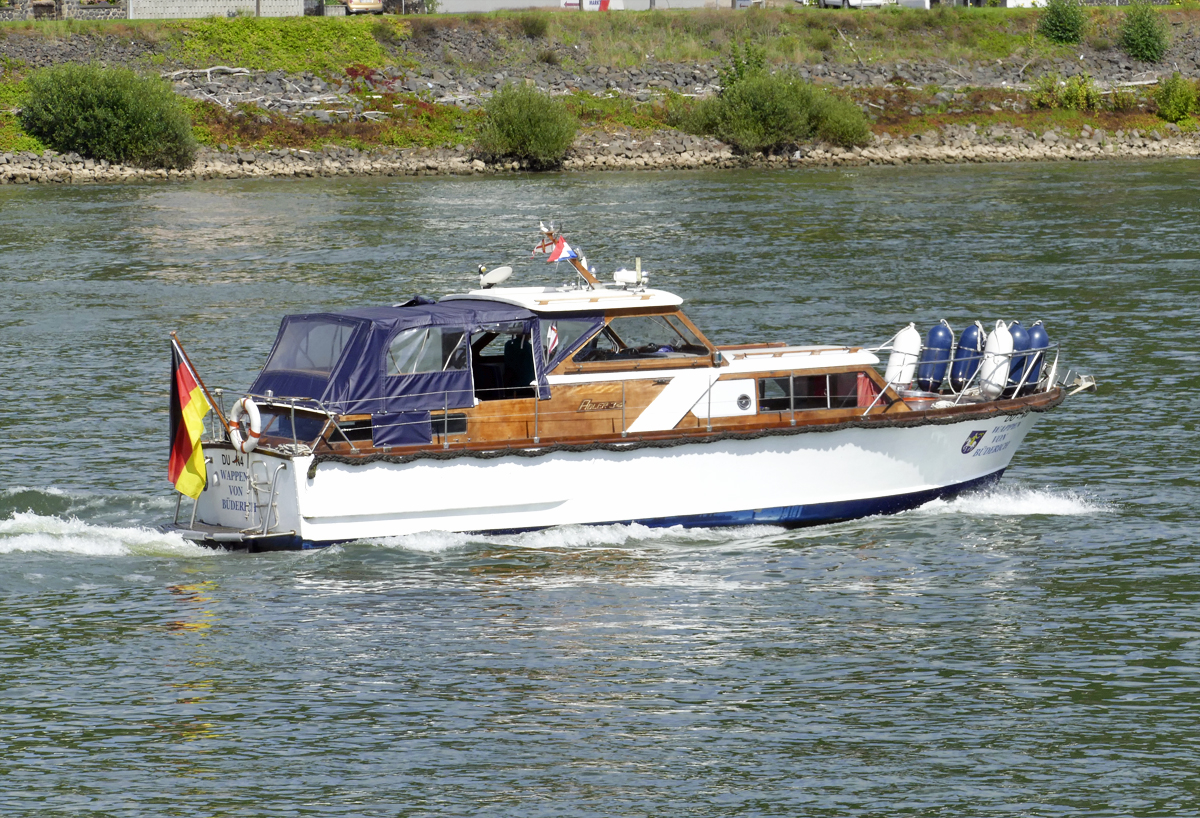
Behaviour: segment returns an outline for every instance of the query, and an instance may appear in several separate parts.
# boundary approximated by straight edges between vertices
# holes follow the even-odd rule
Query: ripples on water
[[[1063,166],[403,181],[248,182],[114,188],[0,189],[0,249],[9,304],[0,317],[0,755],[6,770],[0,812],[17,815],[638,815],[667,811],[690,815],[1184,815],[1196,813],[1197,682],[1195,414],[1188,397],[1197,385],[1197,172],[1192,162]],[[1041,420],[998,489],[897,515],[814,529],[651,530],[636,526],[572,527],[500,538],[430,533],[291,554],[249,555],[207,551],[153,529],[175,511],[165,472],[166,331],[178,328],[209,383],[242,387],[265,356],[281,314],[460,289],[476,264],[527,259],[536,220],[558,215],[603,271],[642,256],[657,285],[682,292],[696,321],[717,340],[881,341],[909,320],[1044,319],[1076,367],[1099,375],[1102,389]]]

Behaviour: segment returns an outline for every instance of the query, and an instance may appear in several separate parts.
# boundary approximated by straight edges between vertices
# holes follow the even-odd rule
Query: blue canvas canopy
[[[473,336],[518,330],[533,340],[542,337],[538,315],[523,308],[491,301],[452,301],[425,304],[416,299],[403,306],[363,308],[338,312],[285,316],[268,361],[249,391],[260,396],[269,390],[277,397],[314,399],[336,414],[372,414],[376,446],[430,441],[430,410],[457,409],[475,405],[469,345]],[[540,344],[534,344],[533,365],[539,399],[549,399],[544,355]]]

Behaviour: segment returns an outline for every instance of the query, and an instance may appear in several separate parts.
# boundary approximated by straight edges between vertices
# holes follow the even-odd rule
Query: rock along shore
[[[1200,134],[1183,134],[1174,125],[1164,125],[1158,132],[1107,132],[1085,128],[1079,137],[1052,130],[1038,136],[1019,128],[951,126],[906,138],[876,136],[872,145],[848,150],[823,143],[811,144],[785,156],[739,156],[721,142],[663,130],[643,139],[627,133],[589,134],[579,140],[563,166],[563,171],[624,170],[674,170],[752,167],[801,167],[981,163],[1037,161],[1086,161],[1122,158],[1200,157]],[[145,169],[86,159],[74,154],[0,153],[0,184],[52,184],[113,183],[161,180],[358,176],[423,176],[500,174],[526,171],[528,167],[516,162],[488,163],[472,156],[464,145],[451,149],[419,149],[370,152],[336,148],[313,151],[286,149],[263,151],[202,149],[193,168],[181,170]]]

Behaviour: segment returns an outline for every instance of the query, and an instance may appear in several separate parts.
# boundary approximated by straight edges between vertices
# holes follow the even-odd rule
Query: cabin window
[[[550,320],[542,319],[543,347],[547,361],[552,361],[557,354],[572,347],[586,334],[597,328],[598,319],[554,319]]]
[[[467,431],[467,415],[463,413],[431,414],[432,433],[439,436],[458,435],[465,435]]]
[[[390,343],[387,354],[387,375],[392,376],[465,370],[468,366],[464,330],[442,327],[426,327],[406,330],[398,334]]]
[[[852,408],[859,406],[858,385],[858,372],[805,376],[761,378],[758,384],[760,412],[786,412],[793,408],[797,411],[825,409]]]
[[[573,360],[578,362],[654,358],[674,358],[707,355],[709,351],[680,319],[670,316],[623,316],[612,319],[607,326],[576,353]]]
[[[372,419],[361,419],[363,420],[343,421],[330,431],[328,438],[331,443],[335,443],[349,441],[353,443],[365,442],[370,444],[373,439]]]
[[[305,372],[327,377],[339,360],[357,325],[325,319],[312,318],[308,319],[291,319],[287,323],[272,355],[263,371],[290,371]]]

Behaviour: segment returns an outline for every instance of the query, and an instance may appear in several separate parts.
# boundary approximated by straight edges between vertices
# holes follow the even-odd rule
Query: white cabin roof
[[[472,290],[466,293],[446,295],[440,300],[487,300],[519,306],[534,312],[592,312],[654,307],[676,307],[682,303],[682,298],[670,292],[647,288],[629,289],[607,287],[588,290],[576,287],[537,287],[505,288],[495,287],[484,290]]]

